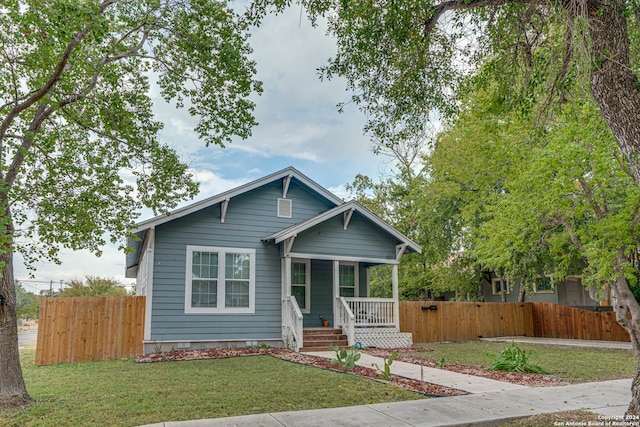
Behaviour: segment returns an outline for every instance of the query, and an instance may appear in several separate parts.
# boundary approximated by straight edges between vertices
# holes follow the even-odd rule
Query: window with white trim
[[[502,280],[502,282],[500,278],[495,278],[493,279],[492,280],[492,291],[493,295],[500,295],[503,293],[509,294],[510,292],[510,288],[509,283],[506,279]]]
[[[310,260],[292,260],[291,267],[291,294],[295,297],[299,307],[303,313],[307,314],[310,313]]]
[[[195,246],[187,246],[187,258],[185,288],[185,313],[253,313],[255,298],[255,250],[251,249]]]
[[[339,295],[342,297],[358,297],[358,263],[346,263],[341,262],[339,265]]]

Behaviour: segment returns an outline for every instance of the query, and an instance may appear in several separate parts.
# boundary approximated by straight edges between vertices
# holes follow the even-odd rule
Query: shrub
[[[500,352],[500,358],[494,354],[488,352],[485,354],[494,359],[493,364],[487,369],[494,371],[502,371],[526,373],[546,374],[548,372],[539,366],[529,363],[529,359],[534,351],[530,350],[528,351],[522,349],[514,342],[512,342],[510,348],[509,346]]]

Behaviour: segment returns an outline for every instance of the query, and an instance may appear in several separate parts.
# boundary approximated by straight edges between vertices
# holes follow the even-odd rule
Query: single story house
[[[411,345],[411,335],[399,332],[397,267],[403,254],[421,251],[421,247],[354,200],[345,202],[295,169],[290,167],[234,189],[174,211],[139,223],[133,231],[136,237],[129,239],[128,246],[134,250],[126,255],[126,276],[137,280],[137,294],[146,296],[144,339],[145,353],[174,348],[205,348],[221,346],[249,346],[263,343],[273,346],[287,346],[298,351],[304,346],[304,328],[321,327],[321,318],[328,320],[329,329],[338,329],[348,338],[348,344],[395,347]],[[368,275],[369,268],[391,264],[393,298],[370,298]]]
[[[548,276],[541,277],[534,283],[532,291],[525,295],[525,302],[548,302],[568,306],[589,309],[610,306],[610,296],[605,293],[603,301],[599,301],[594,289],[586,289],[582,282],[581,276],[577,275],[568,276],[562,281],[555,282]],[[488,273],[490,276],[490,284],[487,278],[483,279],[482,295],[485,302],[501,302],[503,287],[502,289],[500,279],[492,273]],[[516,302],[518,297],[519,289],[519,280],[512,285],[507,282],[505,291],[507,302]]]

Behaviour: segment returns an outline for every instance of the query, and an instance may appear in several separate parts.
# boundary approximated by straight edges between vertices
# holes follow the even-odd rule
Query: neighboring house
[[[126,276],[137,278],[137,295],[147,296],[144,339],[146,353],[162,348],[203,348],[219,346],[248,346],[263,343],[273,346],[286,345],[297,350],[303,346],[303,328],[321,326],[320,316],[329,321],[329,327],[343,329],[350,345],[403,346],[411,344],[411,335],[399,332],[398,305],[398,264],[402,254],[421,251],[421,247],[355,201],[345,202],[293,168],[287,168],[263,178],[165,215],[141,222],[134,231],[138,239],[129,239],[128,246],[135,250],[126,257]],[[393,266],[393,299],[369,298],[368,268],[386,264]]]
[[[580,276],[567,276],[565,280],[554,283],[551,278],[546,276],[538,279],[534,285],[533,290],[525,295],[525,302],[549,302],[562,305],[591,309],[600,306],[606,306],[610,305],[607,295],[604,301],[598,302],[595,294],[592,290],[588,290],[584,287]],[[489,275],[492,282],[488,283],[488,278],[483,280],[482,294],[485,302],[501,302],[501,290],[500,279],[493,274]],[[512,285],[507,286],[506,295],[507,302],[516,302],[518,298],[519,288],[519,284],[517,281]]]

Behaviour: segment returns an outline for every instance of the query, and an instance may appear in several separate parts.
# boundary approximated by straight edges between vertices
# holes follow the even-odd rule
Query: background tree
[[[634,183],[611,134],[595,105],[587,98],[564,105],[546,116],[544,129],[534,125],[538,114],[524,114],[505,105],[503,95],[482,89],[476,96],[471,97],[457,121],[441,134],[430,157],[434,178],[433,189],[443,188],[454,189],[463,201],[459,215],[467,220],[464,227],[464,245],[481,266],[503,273],[508,280],[521,280],[521,295],[532,291],[535,281],[541,276],[552,273],[558,281],[571,274],[581,274],[586,286],[596,288],[603,294],[608,286],[630,294],[637,284],[636,254],[638,250],[638,233],[640,190]],[[638,346],[638,330],[623,310],[617,312],[619,322],[629,333],[634,347]],[[489,151],[497,152],[494,161],[484,162]],[[500,105],[500,114],[494,115],[496,102]],[[636,310],[637,304],[633,300],[630,310]]]
[[[370,177],[359,175],[348,188],[357,200],[422,246],[422,254],[411,254],[402,258],[399,270],[399,289],[401,298],[407,300],[420,300],[431,299],[447,291],[453,291],[460,295],[466,295],[469,287],[468,283],[448,281],[446,286],[441,282],[434,286],[434,267],[448,262],[452,249],[458,245],[458,230],[459,224],[451,213],[456,207],[449,198],[441,198],[437,192],[430,191],[431,183],[430,172],[423,160],[425,154],[429,151],[433,138],[433,131],[407,141],[399,141],[388,145],[383,141],[377,141],[373,147],[376,153],[387,157],[389,170],[377,183]],[[389,268],[382,266],[372,270],[371,278],[371,288],[373,296],[390,297],[390,292],[391,273]]]
[[[103,278],[89,275],[85,276],[85,280],[79,279],[73,279],[65,282],[65,288],[57,295],[60,297],[84,297],[107,296],[127,296],[128,293],[125,287],[115,279],[111,278]]]
[[[39,317],[40,296],[26,291],[22,285],[17,281],[15,282],[16,300],[16,314],[18,318],[29,318],[34,319]]]
[[[114,0],[66,1],[9,0],[2,3],[0,22],[0,232],[0,291],[8,303],[0,308],[0,408],[29,403],[19,363],[16,323],[16,297],[13,279],[13,252],[20,252],[28,262],[38,259],[56,260],[59,247],[87,249],[99,254],[106,234],[118,243],[133,224],[141,207],[150,207],[155,213],[164,212],[197,193],[197,184],[174,149],[156,139],[162,125],[154,120],[149,92],[149,76],[156,76],[161,96],[178,107],[187,106],[198,121],[196,131],[206,144],[222,144],[235,136],[246,138],[255,122],[249,94],[260,91],[260,84],[253,79],[255,64],[248,59],[247,26],[225,2],[213,0],[172,1],[143,0],[134,2]]]

